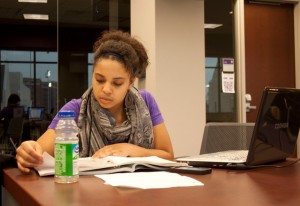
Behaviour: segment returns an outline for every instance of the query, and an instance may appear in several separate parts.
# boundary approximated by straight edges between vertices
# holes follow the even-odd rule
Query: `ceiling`
[[[118,25],[121,28],[126,28],[130,31],[130,0],[48,0],[48,3],[44,4],[42,3],[38,4],[30,3],[18,3],[18,0],[0,0],[0,23],[19,24],[30,24],[57,25],[57,16],[59,16],[59,23],[61,26],[76,27],[91,27],[102,28],[100,27],[108,28],[109,21],[116,19],[114,23]],[[224,26],[211,30],[206,30],[207,33],[231,34],[233,31],[233,15],[231,14],[234,0],[203,0],[205,7],[205,23],[210,23],[221,24]],[[23,15],[25,13],[32,13],[49,14],[49,21],[24,20]],[[294,3],[299,1],[297,0],[249,0],[249,2],[255,3],[255,2],[267,4],[276,2],[277,3]]]
[[[108,0],[48,0],[48,3],[19,3],[18,0],[0,0],[0,23],[30,24],[34,24],[53,25],[57,24],[57,18],[58,16],[60,26],[61,25],[73,27],[96,27],[107,26],[109,19],[119,19],[118,24],[123,27],[127,25],[128,27],[130,24],[130,0],[115,0],[110,2],[117,2],[118,5],[112,4],[111,8],[117,8],[117,12],[114,11],[109,13],[109,4]],[[49,14],[49,21],[35,20],[24,20],[23,15],[27,13],[32,14]]]
[[[48,0],[48,3],[43,4],[43,3],[38,4],[30,3],[18,3],[18,0],[0,0],[0,23],[19,24],[28,24],[57,25],[57,16],[59,16],[59,22],[60,26],[77,27],[108,27],[109,19],[118,19],[117,25],[122,28],[130,28],[130,0],[110,0],[111,5],[116,5],[111,2],[117,2],[118,6],[113,6],[109,7],[109,0]],[[223,26],[213,30],[207,31],[210,33],[232,33],[232,15],[228,13],[232,10],[232,0],[204,0],[205,6],[205,23],[214,23],[223,24]],[[49,21],[33,20],[24,20],[23,15],[25,13],[49,14]],[[117,8],[117,12],[109,12],[109,8],[113,8]]]

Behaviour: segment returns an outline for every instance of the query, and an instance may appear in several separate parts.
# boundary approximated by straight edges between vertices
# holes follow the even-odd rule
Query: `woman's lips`
[[[108,104],[112,102],[112,99],[103,97],[101,97],[100,100],[100,102],[104,104]]]

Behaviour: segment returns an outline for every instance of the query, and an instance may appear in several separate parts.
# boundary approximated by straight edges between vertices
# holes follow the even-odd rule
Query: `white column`
[[[147,72],[145,84],[145,88],[153,94],[159,105],[172,140],[175,156],[195,154],[199,154],[206,119],[205,102],[205,56],[204,33],[204,0],[131,0],[131,34],[139,37],[146,47],[150,58],[150,65]]]
[[[244,23],[244,0],[235,0],[234,4],[235,16],[234,20],[235,22],[235,38],[236,64],[237,68],[236,75],[237,76],[236,83],[237,85],[236,90],[237,88],[236,94],[237,102],[238,122],[242,122],[242,123],[246,122],[246,103],[245,99],[246,89],[246,82],[245,61],[245,44]]]

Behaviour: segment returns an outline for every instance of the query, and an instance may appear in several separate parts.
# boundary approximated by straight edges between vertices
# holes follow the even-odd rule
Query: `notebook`
[[[177,158],[177,161],[182,162],[187,162],[190,166],[209,167],[237,168],[250,168],[254,166],[262,165],[284,160],[293,154],[296,146],[300,123],[300,89],[286,88],[280,88],[266,87],[263,92],[263,93],[252,135],[250,141],[249,147],[239,150],[229,150],[192,156]],[[229,159],[230,157],[234,159]]]
[[[45,116],[45,107],[29,107],[28,110],[28,116],[29,120],[44,120]]]

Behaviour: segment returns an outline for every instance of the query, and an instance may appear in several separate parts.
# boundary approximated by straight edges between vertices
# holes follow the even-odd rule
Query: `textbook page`
[[[95,174],[97,173],[96,170],[106,169],[107,173],[118,172],[115,167],[120,167],[125,166],[133,168],[140,164],[146,167],[148,164],[163,167],[174,167],[187,166],[187,163],[181,163],[160,158],[155,156],[143,157],[128,157],[112,156],[108,156],[103,158],[90,158],[92,157],[80,158],[78,159],[79,171],[79,175],[81,172],[95,170]],[[40,176],[53,175],[54,173],[54,158],[46,152],[43,153],[44,163],[38,167],[35,168],[37,172],[38,172]],[[110,172],[108,168],[112,168]],[[121,171],[123,170],[118,170]]]

